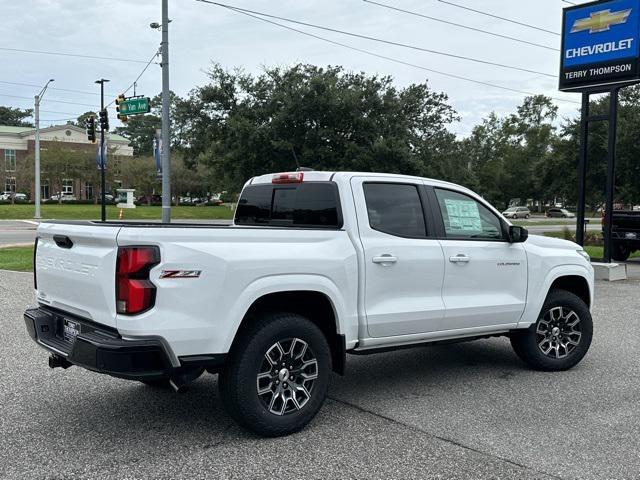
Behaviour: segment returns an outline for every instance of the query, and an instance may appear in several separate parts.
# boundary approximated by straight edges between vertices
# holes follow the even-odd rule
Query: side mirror
[[[528,230],[521,226],[509,226],[508,234],[510,243],[521,243],[525,242],[528,238]]]

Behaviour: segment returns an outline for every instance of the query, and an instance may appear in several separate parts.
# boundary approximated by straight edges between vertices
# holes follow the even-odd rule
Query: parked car
[[[594,288],[594,272],[585,250],[571,241],[530,235],[524,227],[512,225],[478,194],[453,184],[402,175],[309,171],[260,175],[244,185],[232,225],[68,222],[41,223],[37,230],[34,279],[37,307],[24,312],[27,333],[49,353],[50,368],[75,366],[152,385],[164,385],[178,391],[205,372],[217,373],[222,404],[239,424],[263,436],[278,436],[298,431],[314,418],[325,400],[332,371],[344,374],[347,353],[364,354],[434,342],[447,343],[498,336],[508,336],[517,355],[531,367],[545,371],[565,371],[580,362],[590,347],[593,326],[590,311]]]
[[[162,196],[160,195],[154,194],[152,195],[147,195],[139,196],[136,200],[137,203],[143,205],[151,203],[161,203],[162,201]]]
[[[549,218],[575,218],[575,214],[570,212],[567,210],[563,208],[551,208],[547,211],[546,216]]]
[[[527,219],[530,218],[530,210],[526,207],[511,207],[502,213],[506,218],[510,218],[514,219],[523,218]]]
[[[14,201],[18,201],[22,202],[28,200],[28,196],[26,194],[22,193],[17,193],[6,191],[1,194],[0,195],[0,200],[5,201],[10,201],[13,195]]]

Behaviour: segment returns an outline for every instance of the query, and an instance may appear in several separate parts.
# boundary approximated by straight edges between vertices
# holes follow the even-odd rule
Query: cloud
[[[522,101],[523,95],[457,80],[361,54],[264,23],[218,7],[190,0],[170,1],[170,55],[171,89],[182,95],[207,80],[203,72],[213,60],[227,67],[241,66],[250,72],[259,72],[262,65],[288,65],[299,61],[323,65],[342,65],[349,69],[393,76],[399,85],[428,81],[434,90],[447,92],[451,102],[462,115],[462,122],[455,129],[467,131],[491,111],[510,113]],[[59,51],[146,60],[158,49],[160,33],[149,28],[149,23],[160,20],[160,0],[115,0],[101,3],[70,0],[23,0],[5,5],[0,32],[4,47]],[[558,69],[558,53],[391,11],[357,0],[311,0],[305,1],[227,0],[235,5],[391,40],[556,74]],[[4,52],[0,51],[0,60],[4,66],[0,80],[40,84],[52,77],[56,78],[55,87],[98,92],[94,80],[101,77],[109,78],[109,100],[132,82],[142,68],[141,64]],[[514,88],[578,101],[578,95],[558,94],[556,79],[463,61],[306,28],[298,27],[315,34],[415,64]],[[403,0],[402,8],[536,42],[559,47],[559,37],[460,10],[434,0]],[[501,0],[480,0],[472,3],[474,8],[521,20],[553,30],[559,30],[562,3],[557,0],[541,0],[537,2],[505,2]],[[53,100],[73,101],[98,106],[99,97],[51,90],[43,102],[43,109],[80,114],[89,107],[60,104]],[[30,97],[37,93],[33,87],[17,87],[0,84],[0,104],[28,107],[32,101],[2,97],[2,93]],[[160,68],[153,64],[139,82],[138,92],[151,97],[161,89]],[[574,115],[578,105],[558,102],[562,115]],[[43,118],[60,118],[54,114],[43,114]]]

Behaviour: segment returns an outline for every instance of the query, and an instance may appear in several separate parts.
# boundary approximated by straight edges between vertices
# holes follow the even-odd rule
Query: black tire
[[[219,376],[219,389],[224,407],[235,421],[246,429],[262,436],[271,437],[287,435],[301,430],[313,419],[322,406],[326,397],[330,380],[331,364],[330,348],[326,338],[320,329],[308,319],[300,315],[289,313],[269,313],[259,317],[241,335],[233,346],[227,363]],[[264,393],[259,396],[258,389],[261,384]],[[297,359],[296,355],[304,348],[304,353]],[[315,375],[315,380],[304,379]],[[308,367],[300,367],[307,362]],[[312,365],[315,359],[315,370]]]
[[[514,219],[518,219],[518,215],[516,214],[514,214],[512,218]]]
[[[627,261],[629,258],[632,252],[628,245],[623,243],[615,242],[612,249],[612,258],[617,261]]]
[[[570,369],[580,362],[589,350],[593,334],[593,326],[592,319],[589,309],[583,300],[574,294],[564,290],[552,290],[548,295],[541,312],[538,321],[527,330],[513,332],[510,338],[512,346],[516,354],[525,362],[534,369],[544,371],[562,371]],[[575,322],[575,317],[567,312],[573,312],[579,321],[571,330],[577,329],[577,333],[567,333],[570,329],[562,327],[563,321],[555,322],[550,316],[552,308],[557,319],[559,312],[568,317],[565,325]],[[558,325],[559,337],[552,336],[553,329],[548,325]],[[541,343],[546,337],[542,331],[548,332],[549,338],[548,343]],[[563,338],[568,346],[561,347]],[[548,347],[549,352],[545,354],[542,349]],[[569,343],[577,341],[577,345]],[[558,346],[554,350],[553,345]]]
[[[525,219],[529,219],[530,217],[529,213],[528,215],[527,213],[525,216]]]

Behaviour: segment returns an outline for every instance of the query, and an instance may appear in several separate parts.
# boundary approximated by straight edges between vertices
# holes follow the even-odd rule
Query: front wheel
[[[592,341],[593,329],[592,318],[589,309],[583,300],[571,292],[560,290],[552,290],[549,294],[543,307],[538,321],[527,330],[513,332],[510,339],[515,352],[522,360],[535,369],[545,371],[558,371],[567,370],[579,363],[586,354]]]
[[[612,254],[612,258],[617,261],[627,261],[630,256],[632,252],[628,245],[621,243],[615,242],[617,243],[613,243]]]
[[[224,406],[233,419],[243,427],[259,435],[273,437],[291,434],[300,430],[316,416],[327,395],[331,369],[330,349],[325,336],[317,326],[305,317],[290,313],[271,313],[258,318],[241,336],[237,345],[233,347],[229,361],[219,376],[219,389]]]

